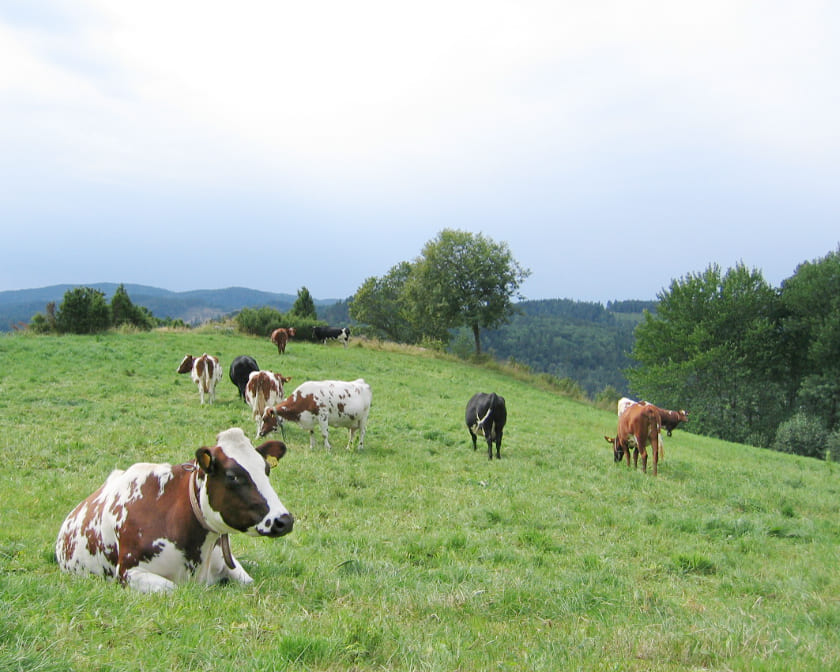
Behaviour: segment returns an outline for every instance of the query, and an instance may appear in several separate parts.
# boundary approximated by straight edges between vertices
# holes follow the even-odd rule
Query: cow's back
[[[309,395],[313,396],[320,416],[325,417],[330,425],[338,427],[357,427],[366,420],[369,413],[372,397],[371,387],[361,378],[351,382],[334,380],[320,381],[310,381],[301,385],[296,391],[305,397]]]
[[[145,495],[152,494],[160,498],[172,476],[170,465],[139,463],[124,471],[116,470],[112,472],[101,487],[73,509],[62,524],[56,542],[56,558],[60,567],[67,572],[82,574],[88,573],[100,576],[113,577],[124,572],[132,567],[121,564],[120,531],[125,523],[133,506]],[[138,565],[141,559],[138,552],[133,559],[133,566]]]

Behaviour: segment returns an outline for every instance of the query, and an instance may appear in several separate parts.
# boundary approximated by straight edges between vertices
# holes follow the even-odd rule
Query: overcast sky
[[[413,260],[443,228],[463,229],[508,243],[514,257],[533,273],[521,289],[527,299],[568,298],[583,300],[652,299],[673,281],[717,263],[725,270],[742,261],[776,287],[803,262],[823,257],[840,244],[840,3],[803,0],[497,1],[215,1],[0,0],[0,290],[101,282],[140,283],[177,291],[238,286],[294,294],[304,285],[317,299],[350,297],[367,277],[383,275],[399,261]]]

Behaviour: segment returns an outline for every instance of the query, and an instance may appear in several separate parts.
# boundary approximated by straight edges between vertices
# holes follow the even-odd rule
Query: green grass
[[[474,366],[426,353],[355,343],[347,349],[292,341],[284,358],[267,340],[211,329],[79,337],[3,336],[0,347],[0,670],[682,670],[819,670],[840,668],[840,502],[835,465],[675,432],[656,478],[615,465],[603,434],[614,431],[614,414],[563,397],[524,376]],[[276,540],[233,537],[232,548],[256,582],[249,587],[182,585],[171,595],[140,595],[104,580],[64,575],[52,559],[54,539],[66,513],[117,468],[139,461],[184,462],[225,427],[240,426],[253,438],[254,424],[225,372],[215,405],[200,407],[197,388],[175,369],[185,353],[220,355],[225,370],[235,355],[252,353],[263,367],[292,376],[291,388],[307,379],[365,377],[374,392],[365,452],[345,451],[347,430],[332,430],[333,452],[308,448],[308,434],[293,425],[286,430],[289,453],[271,475],[276,491],[297,520],[293,534]],[[475,391],[496,391],[507,398],[509,418],[500,461],[488,462],[485,448],[473,452],[463,420],[465,402]]]

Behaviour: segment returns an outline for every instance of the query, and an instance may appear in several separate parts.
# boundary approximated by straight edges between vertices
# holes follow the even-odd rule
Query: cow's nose
[[[285,513],[273,519],[269,535],[272,536],[282,536],[291,532],[293,528],[294,520],[291,514]]]

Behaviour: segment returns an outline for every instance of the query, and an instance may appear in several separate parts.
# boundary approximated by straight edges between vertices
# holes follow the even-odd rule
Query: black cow
[[[313,329],[313,340],[321,341],[325,344],[328,339],[336,339],[342,342],[346,349],[350,334],[350,330],[346,327],[340,328],[325,326],[315,326]]]
[[[492,445],[495,440],[496,456],[500,460],[500,448],[507,415],[505,402],[504,398],[496,394],[477,393],[469,401],[466,408],[465,421],[472,440],[474,450],[477,450],[477,436],[479,432],[483,433],[488,445],[488,457],[492,460],[493,456]]]
[[[246,355],[242,355],[235,358],[230,365],[229,374],[231,380],[237,387],[239,391],[239,395],[242,400],[246,402],[245,393],[250,374],[254,371],[260,371],[259,367],[254,358]]]

